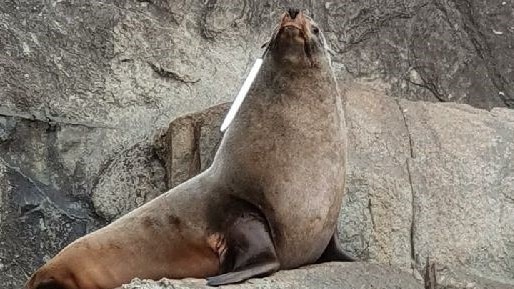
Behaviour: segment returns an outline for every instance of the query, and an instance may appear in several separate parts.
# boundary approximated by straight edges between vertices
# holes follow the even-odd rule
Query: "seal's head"
[[[275,31],[272,38],[269,43],[268,52],[273,58],[277,62],[296,69],[301,68],[307,68],[318,67],[324,63],[329,62],[329,56],[327,52],[327,47],[325,39],[319,27],[311,17],[305,15],[301,10],[291,8],[286,12],[282,14],[280,22]]]

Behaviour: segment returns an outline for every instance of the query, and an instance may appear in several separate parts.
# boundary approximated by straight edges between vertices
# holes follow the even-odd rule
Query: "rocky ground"
[[[299,269],[279,272],[269,277],[250,280],[242,284],[224,286],[220,288],[235,289],[258,289],[321,288],[347,289],[362,288],[387,289],[395,288],[408,289],[430,289],[434,288],[445,289],[511,289],[513,285],[503,284],[474,276],[470,277],[464,273],[453,271],[447,267],[436,270],[437,285],[425,285],[423,280],[415,278],[410,274],[388,266],[365,263],[331,263],[319,265],[312,265]],[[196,289],[213,288],[205,286],[205,280],[192,279],[176,280],[168,280],[164,279],[159,281],[141,280],[135,280],[130,284],[125,285],[118,289]]]
[[[136,0],[122,1],[43,1],[13,0],[0,4],[0,284],[5,288],[19,288],[33,270],[71,241],[103,225],[204,169],[210,162],[220,136],[216,129],[226,106],[210,107],[231,100],[282,10],[293,1],[221,1]],[[294,1],[296,6],[307,8],[321,24],[335,53],[334,67],[343,84],[353,80],[368,83],[353,89],[346,103],[352,139],[348,196],[339,222],[345,247],[363,260],[393,265],[420,276],[426,256],[431,255],[440,266],[456,266],[455,280],[483,279],[508,284],[514,283],[514,221],[513,122],[514,82],[512,47],[514,43],[513,1],[448,0],[416,1]],[[204,111],[172,122],[172,131],[163,130],[176,117],[196,111]],[[450,288],[466,288],[469,284],[463,281]]]
[[[410,275],[397,269],[389,268],[372,264],[360,263],[349,264],[341,263],[332,263],[330,264],[308,266],[301,269],[286,271],[281,271],[275,274],[271,277],[265,278],[252,279],[240,285],[221,286],[221,288],[245,289],[264,288],[279,288],[283,289],[304,288],[350,289],[355,288],[372,288],[381,289],[398,288],[421,289],[425,288]],[[125,289],[194,289],[213,288],[205,285],[205,281],[192,279],[178,280],[163,280],[159,281],[145,281],[137,280],[128,285],[121,287]]]

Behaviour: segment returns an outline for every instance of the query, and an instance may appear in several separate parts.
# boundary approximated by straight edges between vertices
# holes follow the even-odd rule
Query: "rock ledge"
[[[256,288],[335,288],[341,289],[370,288],[378,289],[403,288],[421,289],[424,287],[416,279],[409,274],[398,269],[390,267],[366,263],[328,263],[324,264],[307,266],[299,269],[280,271],[269,277],[264,278],[252,279],[244,283],[236,285],[221,286],[221,288],[245,289]],[[127,289],[189,289],[212,288],[205,285],[205,280],[201,279],[193,279],[173,280],[163,279],[159,281],[137,280],[120,288]]]

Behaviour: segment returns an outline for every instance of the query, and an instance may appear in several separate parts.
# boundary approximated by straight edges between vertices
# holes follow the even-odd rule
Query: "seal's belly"
[[[270,160],[265,156],[256,157],[251,163],[239,164],[238,178],[241,182],[240,196],[260,208],[270,223],[277,254],[283,268],[293,268],[316,261],[321,255],[333,233],[342,201],[344,182],[344,159],[341,154],[328,149],[325,154],[318,151],[315,158],[295,156],[295,150],[281,153],[281,158]],[[243,168],[248,169],[243,174]]]
[[[334,231],[344,192],[345,146],[345,129],[336,112],[330,110],[328,102],[325,110],[321,111],[315,106],[300,105],[295,102],[289,102],[281,106],[261,106],[252,103],[254,111],[248,111],[246,116],[249,121],[235,121],[224,137],[219,152],[215,169],[223,175],[224,181],[236,196],[253,204],[263,212],[270,225],[275,246],[282,268],[292,268],[316,261],[321,255]]]
[[[318,176],[321,181],[315,182],[298,182],[293,186],[283,186],[264,192],[265,200],[274,200],[262,209],[269,220],[277,253],[283,268],[293,268],[316,261],[321,255],[334,231],[341,204],[344,176],[337,179],[329,180],[323,176]],[[313,180],[311,177],[306,180]]]

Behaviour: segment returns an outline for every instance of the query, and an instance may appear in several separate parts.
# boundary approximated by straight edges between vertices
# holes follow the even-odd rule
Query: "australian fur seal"
[[[283,15],[268,45],[263,65],[236,117],[224,136],[212,166],[204,172],[101,229],[76,240],[36,271],[26,285],[26,289],[110,289],[129,282],[135,277],[151,279],[196,277],[207,278],[208,286],[240,282],[252,277],[268,275],[280,269],[294,268],[314,262],[349,259],[340,249],[335,233],[336,223],[344,192],[346,148],[346,131],[341,102],[322,33],[315,22],[299,10],[291,9]]]

